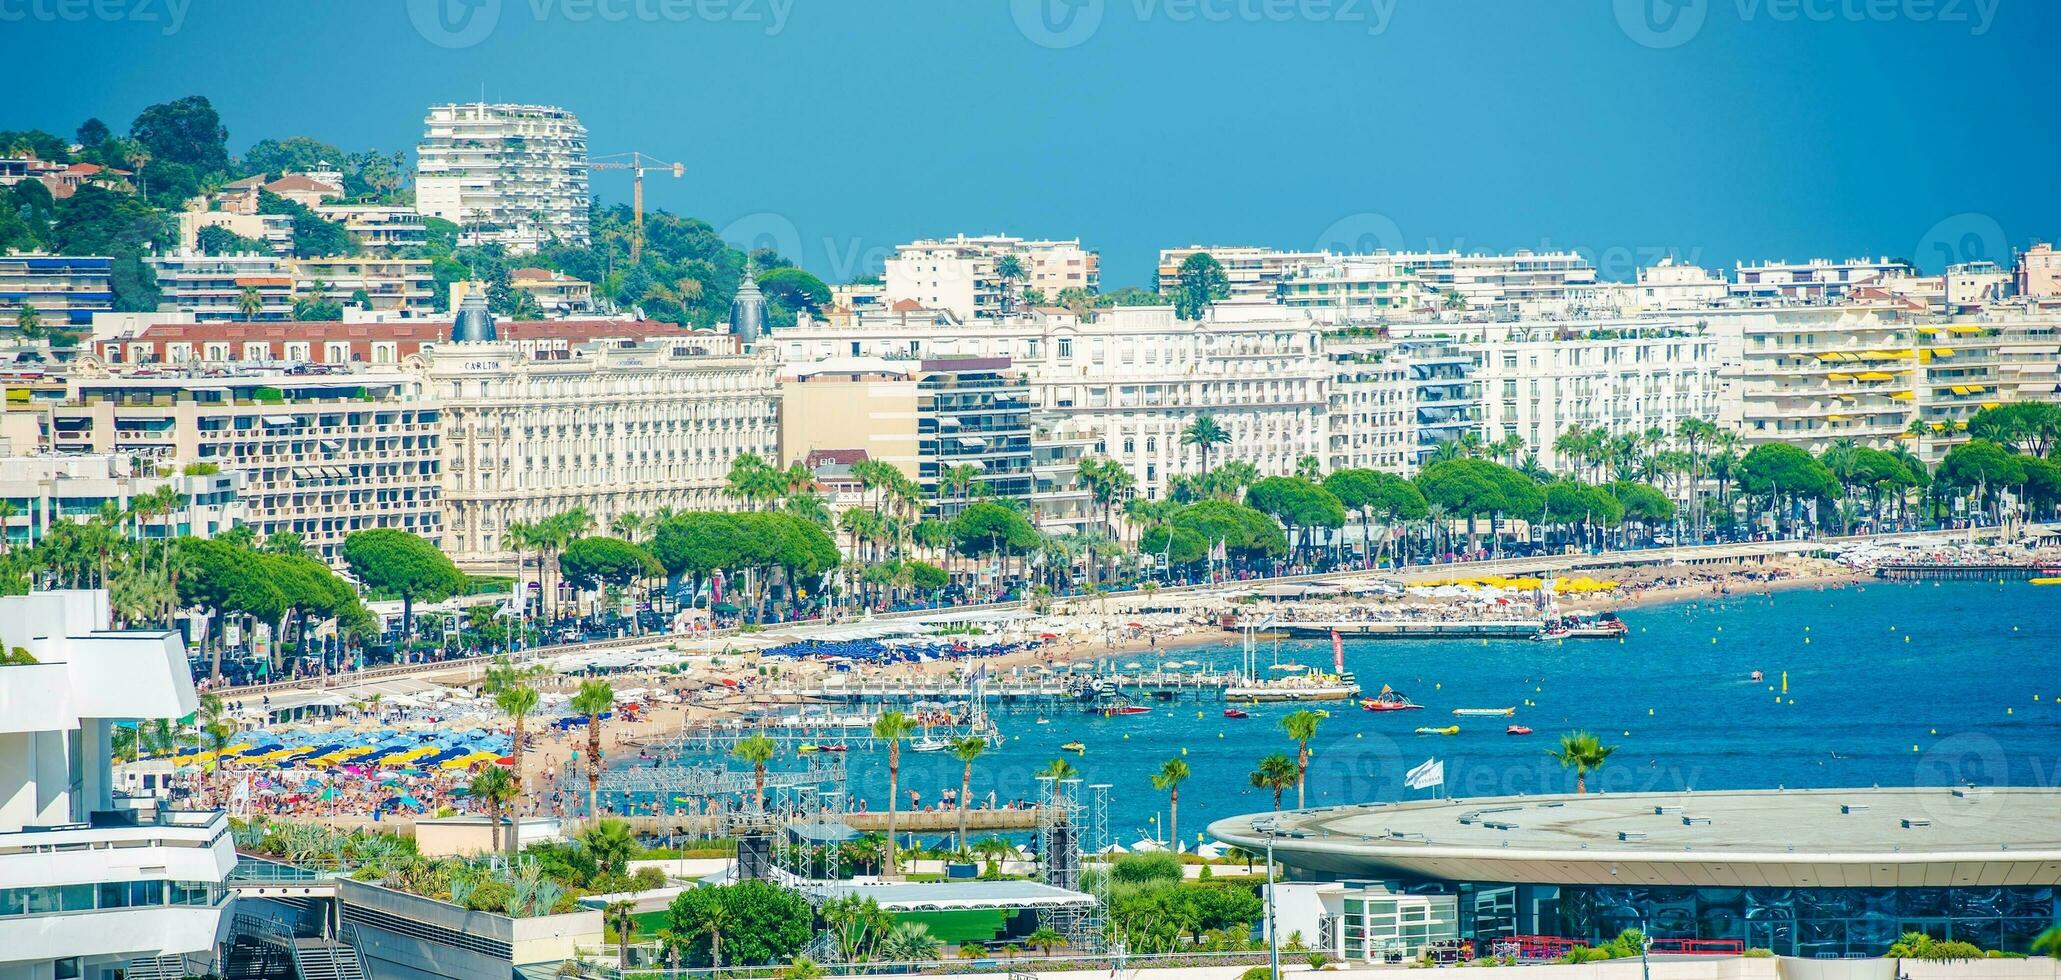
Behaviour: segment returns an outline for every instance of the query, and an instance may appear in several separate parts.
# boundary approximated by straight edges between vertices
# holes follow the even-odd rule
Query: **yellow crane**
[[[677,162],[664,162],[635,150],[592,159],[589,163],[592,170],[627,170],[633,174],[633,209],[634,229],[630,257],[633,264],[640,261],[644,235],[644,214],[643,199],[644,175],[647,170],[669,171],[675,179],[684,176],[684,165]]]

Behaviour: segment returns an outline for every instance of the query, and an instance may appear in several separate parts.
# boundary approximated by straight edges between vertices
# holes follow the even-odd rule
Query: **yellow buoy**
[[[1907,633],[1904,637],[1904,642],[1909,643],[1911,640],[1911,638]]]
[[[1913,744],[1912,751],[1915,753],[1920,751],[1918,744]]]
[[[1803,642],[1807,645],[1811,643],[1811,638],[1806,637]]]
[[[1653,708],[1649,708],[1648,712],[1649,716],[1654,716],[1655,712]]]
[[[2007,715],[2014,714],[2014,708],[2007,707],[2006,711]]]
[[[1795,700],[1792,698],[1790,698],[1787,703],[1792,706],[1795,704]]]
[[[1929,730],[1929,734],[1937,736],[1937,732],[1936,728]]]
[[[1188,753],[1188,749],[1184,745],[1181,749],[1180,754],[1185,757]]]
[[[1218,735],[1219,739],[1223,739],[1225,737],[1225,733],[1219,731]]]
[[[1788,677],[1786,670],[1781,673],[1781,691],[1786,694],[1789,688]]]
[[[1125,733],[1122,737],[1124,741],[1129,739],[1129,734]]]

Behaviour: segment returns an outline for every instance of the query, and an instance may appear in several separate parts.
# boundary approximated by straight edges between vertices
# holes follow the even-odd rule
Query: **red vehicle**
[[[1372,698],[1364,699],[1360,702],[1363,709],[1377,712],[1394,711],[1421,710],[1423,706],[1416,704],[1405,695],[1384,685],[1378,695]]]

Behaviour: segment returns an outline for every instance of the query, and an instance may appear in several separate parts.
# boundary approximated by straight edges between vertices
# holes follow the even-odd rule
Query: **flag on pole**
[[[1442,761],[1428,758],[1426,762],[1408,771],[1405,776],[1404,785],[1411,789],[1425,789],[1444,785],[1444,765]]]
[[[1330,630],[1334,657],[1334,675],[1342,676],[1344,674],[1342,636],[1337,629]]]

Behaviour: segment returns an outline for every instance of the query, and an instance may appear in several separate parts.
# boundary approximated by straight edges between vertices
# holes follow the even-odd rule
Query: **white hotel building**
[[[996,317],[1011,311],[1024,290],[1038,290],[1049,304],[1066,288],[1083,288],[1093,292],[1099,288],[1099,254],[1082,248],[1080,240],[1027,240],[1004,235],[968,236],[961,234],[949,239],[921,240],[902,245],[884,264],[884,296],[887,304],[908,300],[930,309],[944,309],[961,319]],[[1004,282],[995,272],[998,260],[1011,254],[1017,258],[1025,275],[1019,283]]]
[[[1636,319],[1501,323],[1480,326],[1488,336],[1465,346],[1474,356],[1481,395],[1483,439],[1491,442],[1514,435],[1522,438],[1544,467],[1558,472],[1567,468],[1552,447],[1560,433],[1576,428],[1607,430],[1614,434],[1643,433],[1655,426],[1671,434],[1683,419],[1718,422],[1721,402],[1721,344],[1706,325],[1697,318],[1679,316]]]
[[[404,361],[443,410],[444,550],[469,568],[497,564],[512,557],[500,544],[510,523],[540,521],[578,505],[586,508],[604,528],[619,514],[649,515],[660,508],[721,509],[734,505],[721,495],[732,460],[748,451],[775,462],[779,455],[779,390],[770,360],[736,354],[732,337],[707,334],[639,343],[596,344],[555,351],[528,351],[512,342],[491,340],[440,344]]]
[[[224,882],[237,860],[224,813],[171,811],[116,795],[110,769],[112,730],[117,721],[177,720],[198,707],[183,645],[174,631],[112,631],[106,591],[49,592],[0,598],[0,648],[26,650],[35,663],[0,666],[0,980],[116,980],[117,976],[175,978],[209,971],[227,897]]]
[[[762,346],[776,348],[783,362],[806,363],[829,357],[866,356],[894,358],[1007,357],[1028,376],[1033,412],[1059,437],[1092,435],[1101,442],[1099,452],[1122,462],[1137,478],[1139,494],[1162,496],[1175,475],[1200,471],[1200,451],[1181,443],[1181,431],[1199,416],[1213,415],[1233,439],[1210,454],[1213,461],[1235,458],[1252,462],[1263,475],[1290,475],[1301,456],[1329,459],[1330,406],[1326,393],[1335,365],[1326,357],[1322,332],[1305,318],[1272,305],[1221,303],[1202,322],[1177,321],[1170,307],[1126,307],[1100,311],[1092,321],[1049,310],[1022,317],[961,323],[943,311],[886,312],[835,316],[830,322],[808,321],[773,334]]]
[[[1246,246],[1188,247],[1161,250],[1158,270],[1160,291],[1168,295],[1178,286],[1180,265],[1192,254],[1206,251],[1224,267],[1230,300],[1270,300],[1306,310],[1321,320],[1343,320],[1374,315],[1400,319],[1420,310],[1444,311],[1455,296],[1468,312],[1527,317],[1568,316],[1589,308],[1599,302],[1600,286],[1594,266],[1579,253],[1520,250],[1508,253],[1400,252],[1341,253],[1284,251]]]

